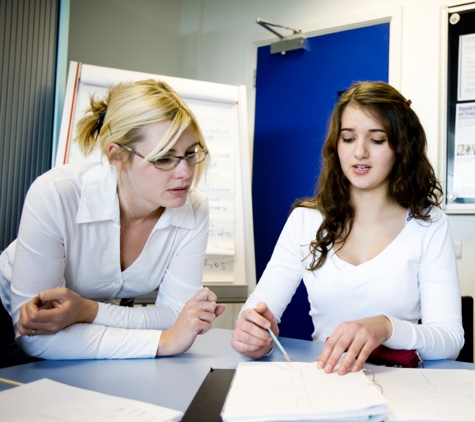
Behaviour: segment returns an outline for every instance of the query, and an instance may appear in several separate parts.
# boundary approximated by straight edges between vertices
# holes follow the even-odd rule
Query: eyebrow
[[[187,150],[194,147],[199,146],[200,146],[202,145],[198,142],[195,143],[187,147],[186,150]],[[167,152],[172,152],[176,153],[176,150],[173,148],[172,148]]]
[[[376,133],[380,132],[382,133],[386,133],[384,129],[371,129],[367,132]],[[352,128],[342,128],[341,127],[340,132],[344,131],[348,131],[353,132],[356,130]]]

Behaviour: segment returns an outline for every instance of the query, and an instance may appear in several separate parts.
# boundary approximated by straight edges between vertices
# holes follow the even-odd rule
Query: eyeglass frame
[[[146,160],[149,162],[153,164],[156,169],[163,171],[170,171],[177,167],[181,162],[183,160],[185,160],[189,166],[194,166],[204,161],[210,151],[203,149],[200,150],[195,152],[184,156],[176,156],[164,157],[162,158],[176,159],[175,166],[169,169],[165,169],[157,167],[156,168],[156,164],[158,160],[154,161]],[[126,145],[119,143],[115,143],[115,144],[136,155],[144,159],[147,158],[142,154],[130,147]],[[204,153],[204,157],[201,161],[193,163],[188,163],[188,159],[200,153]],[[202,148],[202,145],[199,143],[196,145]]]

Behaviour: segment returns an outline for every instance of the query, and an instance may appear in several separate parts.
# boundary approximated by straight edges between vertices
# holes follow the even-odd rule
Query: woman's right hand
[[[97,302],[83,298],[72,290],[62,287],[43,291],[22,306],[20,311],[19,328],[20,335],[32,335],[32,333],[40,335],[45,335],[54,334],[63,329],[75,323],[92,323],[96,316],[98,311],[98,306]]]
[[[259,302],[254,309],[247,309],[243,311],[240,317],[235,324],[235,328],[232,335],[232,347],[238,352],[250,358],[259,358],[267,354],[272,349],[272,340],[267,331],[269,327],[277,337],[279,332],[274,315],[264,302]]]

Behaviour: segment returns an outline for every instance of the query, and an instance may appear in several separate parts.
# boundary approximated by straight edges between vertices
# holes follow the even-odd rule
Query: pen
[[[1,378],[0,377],[0,382],[13,385],[18,386],[24,385],[23,384],[12,380]]]
[[[267,331],[270,336],[274,342],[275,344],[283,355],[285,359],[289,362],[290,362],[290,360],[289,356],[270,328],[268,328]]]

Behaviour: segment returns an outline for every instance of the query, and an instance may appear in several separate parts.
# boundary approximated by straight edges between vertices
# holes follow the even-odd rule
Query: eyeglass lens
[[[203,161],[206,157],[208,151],[198,151],[187,155],[183,157],[164,157],[159,159],[154,162],[154,166],[158,169],[166,170],[171,169],[179,165],[181,160],[185,159],[189,165],[195,165]]]

